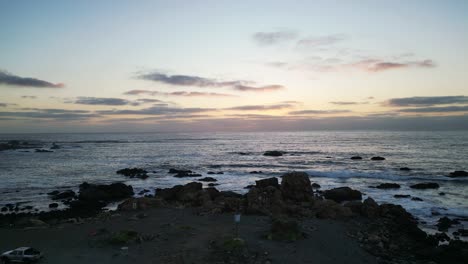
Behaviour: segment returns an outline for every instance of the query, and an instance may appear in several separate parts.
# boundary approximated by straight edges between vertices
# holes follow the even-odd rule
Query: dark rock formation
[[[280,151],[267,151],[262,155],[267,156],[275,156],[273,157],[283,156],[284,153]]]
[[[374,157],[372,157],[371,160],[376,161],[381,161],[386,159],[384,157],[376,156]]]
[[[461,177],[468,177],[468,172],[464,171],[453,171],[455,172],[451,172],[448,177],[456,178]]]
[[[333,200],[337,202],[349,201],[354,200],[361,200],[362,196],[361,192],[352,189],[348,187],[338,187],[340,188],[336,188],[329,190],[327,190],[323,192],[323,196],[327,199]]]
[[[256,181],[256,185],[254,185],[258,188],[264,188],[269,186],[273,186],[274,187],[279,188],[279,186],[278,179],[276,177],[272,177],[272,178],[263,179],[259,180]]]
[[[147,171],[143,169],[139,168],[125,168],[120,170],[119,170],[115,173],[119,174],[132,178],[137,178],[144,179],[148,178]]]
[[[353,156],[349,159],[354,160],[361,160],[364,159],[360,156]]]
[[[427,183],[421,183],[415,184],[410,186],[410,188],[417,189],[436,189],[440,187],[439,184],[435,183],[431,183],[429,182]]]
[[[400,188],[400,185],[395,183],[383,183],[377,186],[376,187],[376,188],[381,189],[396,189]]]
[[[304,172],[292,172],[282,175],[281,190],[284,199],[288,200],[299,201],[307,201],[311,199],[313,193],[310,180],[308,174]]]

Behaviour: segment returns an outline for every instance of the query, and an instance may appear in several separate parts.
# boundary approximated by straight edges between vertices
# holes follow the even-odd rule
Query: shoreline
[[[194,182],[165,189],[157,189],[155,196],[149,195],[135,199],[123,184],[114,185],[118,190],[102,185],[82,184],[77,198],[70,203],[71,210],[53,211],[36,215],[20,214],[0,216],[0,221],[3,227],[0,232],[6,235],[18,228],[55,228],[71,222],[80,225],[92,222],[112,224],[115,215],[126,215],[133,214],[132,221],[138,222],[153,210],[182,210],[182,214],[187,217],[195,211],[198,215],[216,218],[228,217],[231,227],[233,226],[232,214],[240,212],[245,217],[265,217],[270,220],[262,224],[262,230],[269,230],[272,221],[283,218],[293,222],[303,230],[303,223],[314,220],[337,223],[352,228],[356,232],[347,234],[365,253],[379,258],[379,262],[392,255],[399,261],[394,263],[419,263],[431,258],[437,258],[444,263],[447,259],[454,263],[463,263],[468,256],[468,243],[457,239],[452,239],[444,233],[429,235],[420,229],[415,218],[400,206],[389,204],[378,205],[371,197],[361,201],[363,195],[358,191],[347,188],[338,188],[321,192],[313,191],[309,176],[304,173],[293,172],[283,175],[281,185],[276,177],[260,180],[244,195],[226,191],[221,192],[212,187],[204,189],[201,183]],[[105,212],[101,210],[107,203],[128,198],[120,203],[116,211]],[[324,232],[319,236],[324,240],[329,232]],[[14,225],[12,227],[4,229],[7,222]],[[266,238],[257,237],[255,241],[262,241]],[[294,241],[304,240],[304,238],[299,238]]]

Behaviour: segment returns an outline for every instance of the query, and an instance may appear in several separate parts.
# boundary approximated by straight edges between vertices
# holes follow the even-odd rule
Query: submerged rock
[[[284,153],[280,151],[267,151],[262,155],[267,156],[275,156],[275,157],[279,156],[283,156]]]
[[[410,171],[412,170],[408,167],[402,167],[401,166],[400,171]]]
[[[394,198],[409,198],[412,196],[410,195],[396,194],[395,193]]]
[[[218,181],[214,178],[210,177],[203,177],[205,178],[198,179],[198,181],[207,182],[214,182]]]
[[[336,188],[329,190],[327,190],[323,192],[323,196],[327,199],[333,200],[337,202],[349,201],[354,200],[360,200],[362,199],[362,195],[360,191],[354,190],[348,187],[338,187],[340,188]]]
[[[443,217],[439,219],[437,224],[435,225],[437,226],[439,231],[446,231],[453,225],[460,224],[460,222],[458,220],[454,219],[453,220],[447,217]]]
[[[448,177],[454,178],[461,177],[468,177],[468,172],[464,171],[453,171],[455,172],[451,172]]]
[[[421,183],[415,184],[410,186],[410,188],[417,189],[436,189],[440,187],[439,184],[435,183],[431,183],[429,182],[427,183]]]
[[[115,173],[119,174],[132,178],[137,178],[144,179],[148,178],[147,171],[143,169],[139,168],[125,168],[120,170],[119,170]]]
[[[377,186],[376,187],[376,188],[381,189],[396,189],[400,188],[400,185],[395,183],[383,183]]]
[[[372,157],[371,160],[376,161],[386,160],[385,159],[384,157],[376,156],[374,157]]]
[[[354,160],[361,160],[364,159],[360,156],[353,156],[349,159]]]

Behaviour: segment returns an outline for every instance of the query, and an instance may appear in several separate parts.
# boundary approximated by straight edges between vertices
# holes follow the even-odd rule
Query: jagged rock
[[[443,217],[439,219],[437,224],[435,225],[437,226],[439,231],[447,231],[451,226],[456,224],[460,224],[460,222],[458,220],[454,219],[453,220],[447,217]]]
[[[440,187],[439,184],[435,183],[431,183],[429,182],[427,183],[421,183],[415,184],[410,186],[410,188],[417,189],[436,189]]]
[[[278,179],[276,177],[272,177],[272,178],[263,179],[259,180],[256,181],[256,183],[255,187],[260,188],[264,188],[270,186],[277,188],[279,188],[279,186]]]
[[[336,188],[329,190],[327,190],[323,192],[323,196],[327,199],[333,200],[337,202],[349,201],[354,200],[361,200],[362,196],[361,192],[352,189],[348,187],[338,187],[340,188]]]
[[[82,201],[102,201],[106,202],[115,201],[122,199],[128,198],[134,194],[132,186],[126,185],[122,183],[114,183],[107,185],[102,185],[90,184],[85,182],[79,186],[79,194],[78,199]]]
[[[316,213],[316,217],[323,219],[338,219],[347,217],[352,216],[352,211],[350,208],[343,206],[332,200],[318,200],[314,202],[313,208]]]
[[[311,199],[313,193],[310,180],[308,174],[304,172],[292,172],[282,175],[281,190],[284,199],[288,200],[299,201],[307,201]]]
[[[282,198],[282,194],[280,190],[272,186],[268,186],[264,188],[253,188],[247,193],[246,198],[247,207],[246,205],[246,212],[254,214],[256,213],[268,215],[273,214],[280,214],[284,209],[284,202]]]
[[[395,183],[383,183],[377,186],[376,187],[376,188],[381,189],[396,189],[400,188],[400,185]]]
[[[369,218],[375,218],[379,216],[380,214],[380,208],[378,204],[370,197],[367,197],[369,198],[365,199],[361,208],[361,215],[362,215]]]

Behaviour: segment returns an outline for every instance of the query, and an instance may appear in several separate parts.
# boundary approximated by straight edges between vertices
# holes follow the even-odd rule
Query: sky
[[[70,0],[16,1],[0,0],[0,133],[69,132],[177,132],[232,131],[363,130],[468,130],[468,6],[468,1],[398,1],[344,1],[173,1],[74,1]]]

